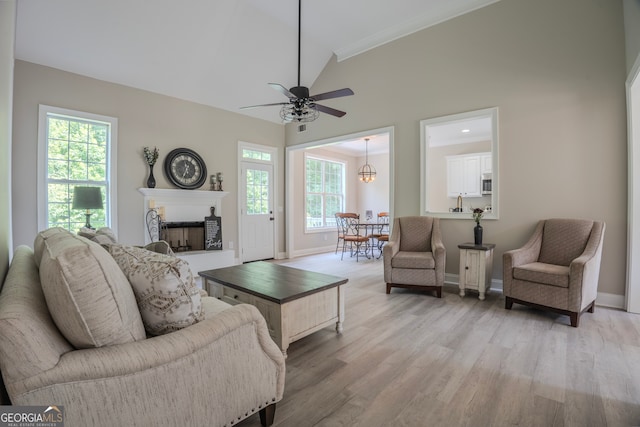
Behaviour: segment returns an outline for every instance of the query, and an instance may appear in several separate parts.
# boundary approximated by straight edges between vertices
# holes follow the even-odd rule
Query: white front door
[[[241,259],[245,262],[274,258],[274,215],[273,208],[274,204],[273,165],[242,161],[241,166],[241,201],[240,205],[241,215],[242,250]]]

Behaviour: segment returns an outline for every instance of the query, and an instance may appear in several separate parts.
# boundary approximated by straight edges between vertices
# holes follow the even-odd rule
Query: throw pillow
[[[78,231],[78,235],[86,238],[99,244],[104,246],[117,243],[117,238],[112,230],[108,227],[103,227],[97,230],[91,229],[84,227]]]
[[[87,348],[126,343],[146,339],[146,334],[131,286],[115,261],[100,245],[66,231],[43,231],[39,236],[42,254],[39,271],[42,288],[48,308],[57,327],[69,342],[77,348]]]
[[[170,256],[174,256],[174,253],[170,246],[168,242],[161,240],[147,244],[144,248],[150,251]]]
[[[143,248],[121,245],[110,245],[108,250],[131,283],[147,333],[154,335],[160,335],[175,331],[191,325],[203,319],[202,301],[199,289],[196,285],[190,268],[187,262],[176,257],[149,251]]]

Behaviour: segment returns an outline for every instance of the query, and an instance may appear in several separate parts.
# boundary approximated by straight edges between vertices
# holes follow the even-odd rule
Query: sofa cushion
[[[548,264],[537,262],[531,263],[516,267],[513,270],[513,277],[516,279],[532,282],[567,288],[569,285],[569,276],[570,268],[566,266],[561,266],[553,264]]]
[[[419,269],[435,269],[435,261],[432,252],[418,252],[400,251],[391,259],[391,266],[394,268]]]
[[[103,246],[117,243],[117,238],[114,232],[108,227],[103,227],[97,230],[91,229],[84,227],[79,230],[77,234],[88,239],[93,241]]]
[[[154,335],[159,335],[175,331],[191,325],[203,319],[203,314],[201,296],[199,289],[196,285],[191,271],[187,262],[179,258],[150,251],[143,248],[121,245],[112,245],[107,248],[132,285],[147,333]]]
[[[43,252],[39,270],[43,292],[51,315],[58,328],[71,344],[78,348],[86,348],[125,343],[145,339],[146,335],[131,286],[113,258],[98,244],[69,232],[58,232],[52,235],[46,231],[42,233]]]

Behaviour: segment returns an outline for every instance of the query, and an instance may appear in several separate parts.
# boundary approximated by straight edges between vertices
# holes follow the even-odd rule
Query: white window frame
[[[305,152],[304,155],[303,174],[304,184],[304,195],[303,199],[304,207],[303,212],[306,212],[306,206],[308,193],[307,192],[307,171],[306,167],[307,159],[313,159],[325,162],[329,162],[341,164],[343,168],[342,179],[342,185],[343,211],[346,204],[347,196],[346,181],[346,177],[348,166],[347,162],[343,159],[339,159]],[[304,223],[304,230],[305,234],[319,233],[324,232],[336,230],[336,225],[309,228],[307,225],[307,221],[305,216]],[[326,222],[326,202],[323,206],[323,217],[325,217],[324,221]],[[321,194],[328,194],[324,192]]]
[[[47,175],[48,167],[47,138],[47,118],[49,114],[68,118],[99,122],[110,125],[110,133],[107,144],[107,169],[106,173],[107,189],[107,199],[105,203],[105,217],[107,225],[117,234],[117,180],[116,171],[118,123],[117,118],[62,108],[40,104],[39,109],[38,134],[37,185],[37,210],[38,230],[45,230],[48,225],[48,194]]]

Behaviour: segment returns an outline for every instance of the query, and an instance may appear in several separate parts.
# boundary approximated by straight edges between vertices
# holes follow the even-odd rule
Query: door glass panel
[[[247,215],[260,215],[269,213],[269,175],[268,171],[252,169],[247,169],[247,180],[246,197]]]

